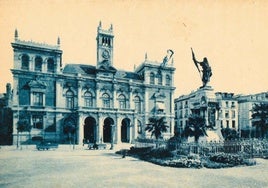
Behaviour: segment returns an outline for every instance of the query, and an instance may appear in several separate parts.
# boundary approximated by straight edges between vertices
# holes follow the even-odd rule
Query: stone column
[[[170,116],[169,114],[170,118],[170,136],[171,138],[174,134],[174,120],[175,114],[173,105],[174,103],[174,90],[171,90],[170,93]]]
[[[134,109],[135,107],[133,104],[133,95],[132,90],[134,89],[130,88],[129,91],[129,109]]]
[[[61,138],[62,140],[63,131],[63,127],[62,126],[64,125],[61,124],[62,116],[63,118],[62,114],[58,113],[56,113],[56,118],[55,118],[56,120],[55,124],[56,123],[57,138],[57,139],[59,142]]]
[[[56,92],[55,90],[56,96],[56,105],[57,109],[59,107],[66,107],[64,106],[65,102],[65,101],[63,97],[62,88],[62,80],[57,80],[56,83]]]
[[[132,143],[132,138],[133,140],[132,135],[133,135],[134,123],[130,121],[129,128],[129,143]]]
[[[113,90],[113,100],[112,104],[113,104],[112,108],[118,108],[118,104],[116,94],[116,87],[114,87]]]
[[[30,71],[34,71],[34,69],[35,57],[33,56],[29,56],[29,69]]]
[[[117,124],[116,129],[116,143],[119,144],[121,143],[121,124],[122,118],[119,118],[117,115],[116,122],[116,126]]]
[[[102,107],[101,106],[100,101],[101,103],[100,96],[100,89],[98,83],[96,83],[96,89],[95,102],[96,108]]]
[[[116,125],[114,124],[109,125],[111,126],[111,145],[110,149],[112,150],[114,148],[115,136],[115,129]]]
[[[78,142],[79,146],[81,144],[83,144],[84,134],[84,129],[83,118],[81,114],[78,114],[77,127],[78,125]]]
[[[77,98],[78,102],[77,100],[78,108],[82,108],[81,107],[85,105],[83,105],[82,96],[82,85],[81,81],[78,81],[77,96]],[[77,75],[80,76],[80,74]]]
[[[98,121],[96,126],[97,130],[97,139],[96,137],[97,141],[95,142],[99,143],[103,143],[103,120],[99,114],[98,119]]]
[[[45,58],[42,63],[42,72],[47,72],[47,62],[48,58]]]

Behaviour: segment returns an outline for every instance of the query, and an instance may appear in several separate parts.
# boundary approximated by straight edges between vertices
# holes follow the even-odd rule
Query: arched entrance
[[[130,129],[129,131],[130,127],[130,119],[126,118],[125,117],[122,121],[121,128],[121,142],[129,142],[129,137]]]
[[[92,117],[88,117],[85,119],[84,130],[84,141],[91,143],[97,142],[96,141],[96,120]]]
[[[109,117],[104,120],[103,133],[103,142],[108,143],[109,141],[109,144],[112,140],[112,125],[114,125],[114,122],[112,118]]]

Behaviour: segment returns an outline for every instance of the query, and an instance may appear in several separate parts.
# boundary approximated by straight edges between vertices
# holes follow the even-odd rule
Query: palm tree
[[[268,103],[261,103],[259,104],[255,103],[252,109],[252,125],[256,127],[256,130],[260,133],[259,136],[263,138],[265,137],[268,127]]]
[[[205,119],[199,115],[195,114],[191,114],[188,119],[188,125],[185,127],[184,134],[186,137],[193,136],[194,136],[194,138],[195,142],[199,142],[198,141],[201,136],[207,136],[206,132],[206,128]]]
[[[151,137],[156,136],[154,137],[158,140],[160,138],[161,138],[163,132],[167,132],[169,130],[166,128],[170,127],[166,124],[167,122],[165,121],[165,117],[161,116],[163,117],[153,116],[155,117],[150,117],[149,119],[149,123],[147,125],[145,129],[145,131],[147,131],[151,132]]]

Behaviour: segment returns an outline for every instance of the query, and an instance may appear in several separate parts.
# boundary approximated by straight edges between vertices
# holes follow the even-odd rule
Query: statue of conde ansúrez
[[[191,47],[192,53],[192,58],[194,62],[196,67],[200,74],[201,74],[201,72],[199,66],[202,68],[202,80],[203,84],[202,88],[207,86],[207,85],[210,80],[211,75],[212,77],[212,70],[210,66],[209,65],[208,61],[206,57],[203,58],[203,61],[200,62],[196,60],[195,55]]]

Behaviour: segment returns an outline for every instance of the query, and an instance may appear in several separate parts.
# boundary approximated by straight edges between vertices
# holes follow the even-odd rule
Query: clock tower
[[[100,69],[105,69],[109,70],[111,66],[112,68],[113,66],[113,39],[114,37],[113,32],[113,28],[112,24],[108,30],[106,30],[102,29],[102,25],[100,21],[97,31],[97,39],[96,37],[97,43],[97,68]]]

